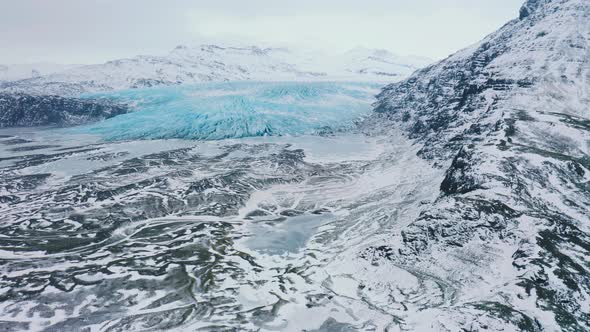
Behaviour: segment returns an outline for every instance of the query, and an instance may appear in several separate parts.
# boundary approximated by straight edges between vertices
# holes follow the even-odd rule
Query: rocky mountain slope
[[[105,101],[98,101],[87,99],[80,99],[55,96],[36,96],[17,93],[13,94],[0,93],[0,128],[9,127],[54,126],[66,126],[77,125],[108,118],[128,112],[127,108],[124,106]]]
[[[425,330],[448,330],[589,331],[590,325],[590,2],[586,0],[528,0],[521,9],[520,16],[480,42],[414,74],[407,80],[387,86],[379,96],[375,115],[368,124],[373,129],[375,124],[387,131],[392,127],[400,128],[422,148],[418,154],[438,167],[446,169],[446,177],[440,185],[440,195],[434,202],[425,204],[419,217],[411,225],[368,249],[363,255],[377,264],[393,264],[437,276],[442,284],[454,286],[457,290],[446,305],[425,310],[418,316],[432,319],[413,322]]]
[[[138,56],[133,58],[110,61],[104,64],[81,66],[47,75],[0,84],[0,89],[9,92],[21,92],[39,94],[77,95],[81,93],[167,85],[189,84],[203,82],[256,80],[261,81],[326,80],[398,80],[408,76],[417,69],[429,63],[428,59],[417,57],[400,57],[381,50],[358,49],[341,55],[330,55],[307,52],[291,51],[283,48],[237,47],[224,47],[213,45],[201,45],[192,47],[182,45],[177,47],[165,56]]]

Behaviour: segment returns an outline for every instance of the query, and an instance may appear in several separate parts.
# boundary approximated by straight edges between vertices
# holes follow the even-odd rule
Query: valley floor
[[[443,174],[416,156],[415,148],[400,135],[387,138],[355,135],[337,136],[267,137],[204,142],[173,140],[102,143],[94,137],[68,134],[56,130],[4,131],[0,132],[0,235],[1,260],[0,299],[0,326],[2,330],[62,331],[66,330],[125,331],[153,329],[268,330],[340,330],[344,328],[367,330],[405,330],[421,308],[440,306],[452,299],[455,289],[436,278],[391,265],[377,266],[362,257],[363,249],[390,237],[418,216],[421,205],[434,199]]]

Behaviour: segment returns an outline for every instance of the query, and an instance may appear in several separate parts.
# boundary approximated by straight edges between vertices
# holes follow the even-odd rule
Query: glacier
[[[83,99],[128,105],[132,113],[75,129],[33,128],[0,128],[0,331],[469,331],[590,332],[590,19],[589,0],[527,0],[518,17],[478,43],[387,87],[376,97],[372,114],[363,109],[373,102],[373,85],[361,83],[203,83],[193,86],[161,87],[182,82],[158,81],[160,88],[111,92],[99,91],[97,81],[86,82],[98,88]],[[125,72],[120,65],[121,83],[135,84]],[[337,132],[363,119],[352,131]]]
[[[205,140],[211,140],[260,136],[291,136],[334,132],[353,128],[355,123],[370,112],[374,96],[379,90],[379,85],[370,83],[296,82],[231,82],[226,83],[208,83],[176,87],[163,87],[140,89],[135,89],[84,95],[85,98],[104,99],[129,105],[135,111],[87,126],[71,129],[74,133],[96,134],[108,141],[138,139],[166,139],[175,138]]]

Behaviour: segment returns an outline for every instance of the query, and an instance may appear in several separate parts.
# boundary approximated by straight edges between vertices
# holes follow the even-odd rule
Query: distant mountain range
[[[72,65],[60,64],[45,62],[38,62],[40,63],[20,64],[16,64],[6,65],[0,64],[0,81],[13,81],[34,78],[59,72],[74,68],[81,65]]]
[[[357,48],[343,54],[331,55],[314,52],[304,52],[294,51],[283,48],[261,48],[256,46],[242,47],[225,47],[213,45],[200,45],[191,47],[179,45],[166,56],[152,56],[142,55],[127,59],[112,60],[103,64],[74,66],[35,66],[17,65],[0,67],[0,86],[2,91],[36,94],[50,94],[74,96],[84,93],[165,85],[174,85],[204,82],[253,80],[261,81],[328,80],[396,81],[408,76],[417,69],[425,66],[432,61],[422,57],[404,57],[395,55],[385,50]]]

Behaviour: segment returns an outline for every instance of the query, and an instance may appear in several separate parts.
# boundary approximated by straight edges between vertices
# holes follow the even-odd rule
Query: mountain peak
[[[520,20],[524,19],[529,16],[538,9],[538,8],[551,1],[552,0],[527,0],[525,4],[521,7],[520,12]]]

